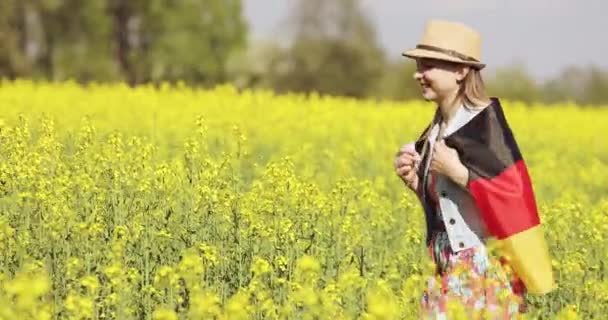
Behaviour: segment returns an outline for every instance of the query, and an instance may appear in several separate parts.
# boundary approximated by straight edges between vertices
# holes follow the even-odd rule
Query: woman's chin
[[[436,95],[431,90],[425,89],[427,90],[423,90],[422,94],[423,98],[427,101],[434,101],[436,97]]]

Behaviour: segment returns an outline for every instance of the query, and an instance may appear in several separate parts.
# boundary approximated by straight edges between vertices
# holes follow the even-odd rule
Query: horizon
[[[379,42],[389,59],[395,60],[401,58],[401,52],[410,47],[415,46],[427,20],[437,18],[462,22],[478,30],[482,36],[482,59],[487,65],[486,72],[494,73],[498,68],[509,67],[521,63],[536,82],[543,81],[558,76],[561,71],[573,66],[583,67],[595,66],[608,71],[608,64],[604,57],[608,51],[608,41],[603,40],[604,30],[608,30],[608,21],[602,17],[603,9],[608,9],[608,5],[598,0],[575,1],[571,0],[537,0],[533,2],[522,0],[512,0],[508,2],[497,0],[460,0],[457,5],[453,2],[447,3],[437,0],[416,3],[396,0],[362,0],[362,5],[375,26]],[[288,27],[287,15],[294,0],[245,0],[243,4],[245,17],[250,28],[250,39],[253,43],[272,40],[284,43],[289,35],[287,31]],[[518,21],[518,24],[497,22],[497,21]]]

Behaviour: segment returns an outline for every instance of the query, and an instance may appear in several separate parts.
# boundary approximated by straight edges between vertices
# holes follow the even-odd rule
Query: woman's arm
[[[461,163],[459,165],[454,168],[454,170],[452,170],[448,176],[453,181],[460,186],[465,189],[467,189],[469,180],[469,169]]]
[[[467,188],[469,180],[469,169],[462,163],[456,150],[447,146],[443,140],[440,140],[435,143],[434,150],[434,154],[430,166],[430,171],[446,176],[465,189]]]

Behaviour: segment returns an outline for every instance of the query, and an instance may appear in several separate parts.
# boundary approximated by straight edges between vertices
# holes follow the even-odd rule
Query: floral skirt
[[[502,261],[489,255],[484,245],[470,248],[454,253],[451,249],[447,233],[443,232],[435,232],[431,238],[429,249],[431,257],[437,268],[436,275],[428,279],[426,288],[421,300],[422,319],[448,319],[448,314],[455,319],[518,319],[518,315],[526,309],[523,298],[525,289],[521,281],[517,277],[509,275]]]

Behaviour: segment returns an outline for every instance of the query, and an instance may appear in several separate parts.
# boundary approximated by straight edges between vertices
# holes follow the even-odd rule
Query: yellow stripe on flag
[[[530,294],[543,295],[556,288],[551,267],[551,261],[543,232],[542,225],[538,225],[527,230],[498,241],[498,246],[501,255],[505,256],[508,260],[511,267],[518,277],[522,280]]]

